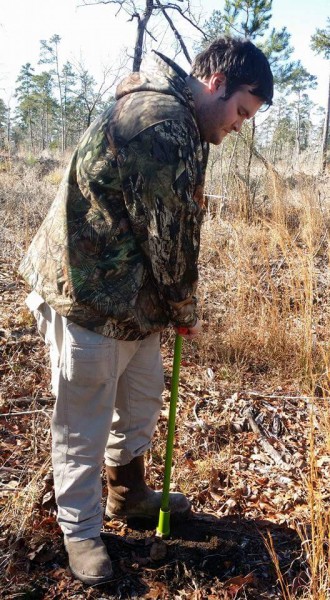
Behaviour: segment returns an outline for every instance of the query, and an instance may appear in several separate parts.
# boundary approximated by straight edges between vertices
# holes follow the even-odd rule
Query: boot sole
[[[109,582],[113,580],[113,573],[110,575],[102,577],[96,576],[90,576],[82,574],[79,573],[74,571],[70,565],[70,570],[73,576],[77,579],[90,586],[94,586]]]

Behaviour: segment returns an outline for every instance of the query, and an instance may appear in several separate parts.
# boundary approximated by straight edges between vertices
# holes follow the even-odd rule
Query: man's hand
[[[196,324],[192,327],[187,328],[183,327],[173,327],[176,332],[176,333],[181,335],[186,339],[193,339],[199,335],[201,333],[202,329],[202,323],[198,318]]]

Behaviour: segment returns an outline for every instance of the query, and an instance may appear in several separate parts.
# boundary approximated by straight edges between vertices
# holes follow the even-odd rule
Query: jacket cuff
[[[177,327],[193,327],[196,323],[198,318],[197,313],[197,299],[195,296],[191,296],[183,301],[177,303],[169,300],[170,312],[170,319],[172,324]]]

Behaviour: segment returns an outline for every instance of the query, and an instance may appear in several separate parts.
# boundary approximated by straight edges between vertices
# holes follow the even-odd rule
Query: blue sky
[[[111,64],[130,47],[134,44],[135,32],[135,23],[127,23],[127,17],[122,13],[115,17],[115,9],[107,5],[80,7],[80,0],[0,0],[0,96],[7,102],[13,94],[16,79],[21,66],[29,61],[37,68],[41,39],[48,39],[55,33],[61,36],[61,56],[64,61],[83,60],[90,71],[99,80],[103,66]],[[316,56],[310,51],[310,37],[317,27],[323,28],[330,13],[328,0],[273,0],[271,27],[281,28],[285,26],[292,35],[291,42],[295,49],[294,58],[299,59],[310,72],[318,76],[319,82],[318,89],[310,94],[313,101],[324,106],[326,102],[329,71],[329,61]],[[192,0],[197,12],[201,12],[206,19],[214,9],[222,9],[224,0],[202,0],[202,8],[197,0]],[[163,40],[164,30],[156,28],[153,32],[159,40]],[[187,66],[182,59],[181,66]]]

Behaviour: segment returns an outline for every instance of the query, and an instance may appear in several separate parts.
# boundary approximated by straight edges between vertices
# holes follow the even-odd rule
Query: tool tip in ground
[[[170,533],[170,510],[164,510],[160,509],[158,526],[156,530],[156,537],[163,539],[168,537]]]

